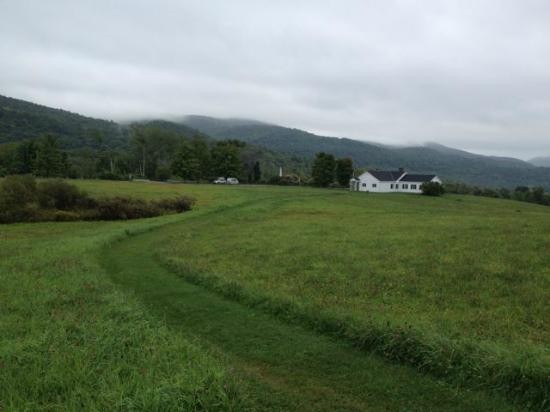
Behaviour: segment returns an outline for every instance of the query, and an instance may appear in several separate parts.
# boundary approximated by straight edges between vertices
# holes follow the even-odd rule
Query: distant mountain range
[[[283,127],[251,120],[235,119],[221,119],[202,116],[186,116],[182,122],[217,139],[234,138],[273,150],[310,158],[320,151],[331,153],[338,157],[352,157],[356,166],[367,168],[394,168],[401,167],[413,172],[426,173],[436,173],[445,180],[459,181],[487,187],[513,187],[521,185],[540,185],[550,189],[550,167],[538,167],[528,162],[513,158],[479,155],[433,143],[422,146],[406,147],[392,147],[343,138],[320,136],[302,130]]]
[[[89,155],[89,149],[115,149],[119,151],[125,151],[130,150],[131,127],[135,125],[151,127],[176,134],[181,137],[189,139],[196,136],[200,136],[206,140],[214,140],[210,136],[180,122],[174,122],[163,120],[149,120],[120,123],[87,117],[64,110],[47,107],[29,102],[0,95],[0,156],[2,151],[2,145],[6,146],[24,140],[39,137],[45,134],[52,134],[58,137],[63,148],[70,152],[71,158],[79,160],[82,151]],[[306,174],[311,168],[311,160],[286,153],[278,152],[250,143],[242,151],[243,161],[259,160],[262,166],[262,170],[265,177],[276,176],[281,166],[288,172],[302,174]]]
[[[529,160],[529,163],[539,167],[550,167],[550,156],[546,156],[548,157],[536,157],[532,159]]]
[[[519,159],[479,155],[433,143],[411,147],[393,147],[343,138],[320,136],[301,130],[245,119],[222,119],[203,116],[187,116],[177,121],[156,120],[144,122],[188,136],[200,133],[207,138],[220,139],[237,139],[249,143],[254,150],[263,152],[269,160],[270,168],[275,170],[277,162],[290,170],[304,171],[316,153],[323,151],[339,157],[351,157],[358,168],[392,168],[403,167],[409,171],[421,173],[436,173],[445,180],[460,181],[471,184],[488,187],[543,186],[550,190],[550,158],[539,158],[526,162]],[[87,117],[59,109],[55,109],[8,97],[0,96],[0,144],[14,142],[50,133],[57,135],[66,149],[106,146],[117,148],[128,147],[129,125]]]

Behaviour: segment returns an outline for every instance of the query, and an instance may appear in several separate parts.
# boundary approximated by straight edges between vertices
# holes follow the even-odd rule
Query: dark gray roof
[[[404,182],[427,182],[432,180],[436,175],[413,174],[412,174],[407,174],[399,181]]]
[[[373,170],[369,170],[369,173],[379,180],[380,181],[390,181],[392,182],[398,180],[404,173],[404,171],[385,171]]]

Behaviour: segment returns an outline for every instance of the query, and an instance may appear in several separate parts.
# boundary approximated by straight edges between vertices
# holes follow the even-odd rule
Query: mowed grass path
[[[166,321],[169,327],[213,350],[240,376],[240,382],[253,397],[257,410],[382,411],[392,410],[499,411],[514,409],[502,399],[480,392],[458,389],[432,378],[424,376],[410,368],[386,363],[380,357],[359,351],[344,342],[328,338],[298,326],[287,324],[261,311],[244,306],[184,281],[159,263],[154,251],[165,241],[166,227],[152,232],[131,237],[106,248],[103,254],[106,269],[113,279],[145,302],[150,311]],[[185,224],[178,223],[178,228],[185,231]]]

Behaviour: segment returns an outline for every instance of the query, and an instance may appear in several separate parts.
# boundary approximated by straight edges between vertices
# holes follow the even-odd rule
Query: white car
[[[226,183],[229,184],[239,184],[239,182],[237,178],[229,177],[228,179],[227,177]]]
[[[223,177],[218,177],[217,179],[212,182],[215,184],[226,184],[227,182],[225,178]]]

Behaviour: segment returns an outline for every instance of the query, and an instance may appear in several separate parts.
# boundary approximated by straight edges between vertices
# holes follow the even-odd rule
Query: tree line
[[[183,136],[179,133],[157,127],[134,125],[131,129],[129,142],[126,147],[111,148],[97,135],[97,148],[83,148],[69,151],[62,149],[59,138],[51,134],[14,143],[0,145],[0,176],[19,174],[31,174],[42,177],[97,178],[110,179],[126,179],[138,177],[160,180],[175,178],[191,181],[205,181],[220,177],[237,177],[241,181],[249,183],[267,183],[288,185],[311,184],[320,187],[347,187],[354,174],[354,166],[351,158],[337,158],[331,154],[323,152],[317,153],[311,167],[310,177],[293,174],[267,179],[263,176],[260,160],[265,153],[236,139],[213,141],[202,135]],[[506,188],[494,189],[468,185],[463,183],[445,182],[445,192],[508,199],[550,205],[550,193],[546,193],[542,187],[518,186],[512,190]]]
[[[333,185],[338,186],[349,186],[349,182],[353,175],[354,171],[353,162],[351,158],[335,158],[334,155],[323,152],[317,153],[317,154],[313,163],[311,173],[312,183],[317,186],[321,187],[325,187]]]
[[[185,137],[177,133],[153,127],[133,126],[127,147],[114,149],[102,144],[97,148],[82,148],[69,151],[62,149],[59,138],[50,134],[37,138],[0,146],[0,175],[27,174],[44,177],[100,178],[109,179],[126,179],[139,177],[151,179],[164,180],[171,178],[196,181],[210,180],[216,177],[236,177],[245,182],[258,183],[262,178],[260,160],[262,153],[248,149],[246,143],[236,140],[211,141],[200,135]]]
[[[464,183],[454,182],[447,182],[445,185],[445,189],[447,193],[464,194],[478,196],[507,199],[540,204],[550,206],[550,193],[545,192],[544,188],[539,186],[534,187],[522,186],[518,186],[512,190],[505,188],[494,189],[468,185]]]

